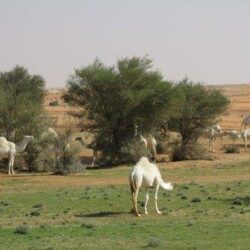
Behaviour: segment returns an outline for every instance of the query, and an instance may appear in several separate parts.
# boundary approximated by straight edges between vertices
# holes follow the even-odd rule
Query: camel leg
[[[159,214],[161,214],[161,212],[158,208],[157,199],[158,201],[158,194],[159,186],[161,185],[157,184],[156,186],[155,195],[154,199],[156,212]]]
[[[215,138],[212,138],[211,141],[211,145],[212,151],[214,154],[214,144]]]
[[[134,200],[135,214],[137,216],[141,216],[138,211],[138,203],[137,205],[138,201],[137,203],[138,197],[139,189],[137,188],[134,193]]]
[[[8,158],[8,175],[11,175],[11,165],[12,159],[12,155],[13,154],[9,153]]]
[[[148,189],[148,187],[145,188],[146,193],[145,198],[145,203],[144,207],[145,211],[145,214],[148,214],[147,206],[149,198]]]
[[[15,174],[14,169],[14,164],[15,154],[13,154],[11,158],[11,171],[13,175]]]
[[[96,166],[95,165],[95,161],[97,157],[97,150],[93,150],[93,158],[91,166],[92,167]]]

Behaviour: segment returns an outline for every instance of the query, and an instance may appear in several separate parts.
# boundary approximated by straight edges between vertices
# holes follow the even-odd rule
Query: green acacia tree
[[[140,132],[146,133],[151,131],[155,128],[159,127],[169,114],[170,108],[170,104],[173,99],[172,84],[163,80],[162,75],[157,71],[152,69],[152,61],[146,57],[140,58],[134,57],[132,58],[123,58],[118,60],[116,66],[112,67],[107,66],[97,60],[92,64],[86,67],[80,69],[76,69],[74,75],[71,76],[67,83],[68,89],[64,96],[65,101],[72,105],[80,106],[86,113],[88,118],[94,122],[95,126],[96,137],[100,149],[108,155],[115,155],[119,158],[123,145],[134,136],[134,125],[139,123]]]
[[[203,129],[207,127],[212,125],[215,121],[217,117],[225,112],[229,104],[229,99],[225,96],[217,89],[197,83],[185,79],[178,83],[175,87],[175,92],[178,93],[178,102],[177,102],[175,115],[170,118],[169,125],[170,129],[179,132],[182,138],[182,144],[185,145],[195,143],[201,134]]]
[[[40,123],[38,117],[41,113],[43,108],[43,99],[45,92],[45,81],[41,76],[37,75],[30,75],[28,71],[24,68],[20,66],[16,66],[11,70],[7,72],[0,72],[0,127],[1,133],[5,135],[7,139],[15,140],[24,134],[27,133],[31,134],[34,129],[35,123]]]

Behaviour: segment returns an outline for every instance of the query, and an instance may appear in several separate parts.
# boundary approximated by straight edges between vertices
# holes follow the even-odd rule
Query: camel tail
[[[133,176],[131,173],[129,176],[129,181],[131,192],[132,193],[134,193],[136,189],[135,184],[133,177]]]
[[[173,188],[173,184],[169,182],[167,183],[166,183],[162,181],[161,180],[160,185],[161,187],[166,190],[172,190]]]

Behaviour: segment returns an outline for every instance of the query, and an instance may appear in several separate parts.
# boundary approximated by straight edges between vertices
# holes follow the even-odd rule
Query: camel
[[[158,201],[158,192],[160,185],[163,189],[168,190],[172,190],[173,188],[173,184],[171,183],[165,183],[162,179],[160,172],[156,165],[157,164],[150,163],[147,157],[141,157],[140,159],[134,167],[132,171],[129,176],[129,180],[132,197],[133,211],[136,216],[140,216],[138,209],[137,202],[139,190],[141,186],[144,186],[146,190],[145,200],[144,211],[145,209],[145,214],[148,214],[147,205],[149,199],[148,188],[153,186],[155,184],[156,186],[154,200],[155,198],[155,208],[157,213],[161,215],[161,211],[158,208],[157,199]]]
[[[228,135],[233,142],[234,145],[235,143],[235,141],[239,138],[241,137],[241,133],[235,130],[231,130],[229,131],[225,131],[225,134]]]
[[[219,137],[221,138],[221,141],[223,141],[223,136],[225,136],[228,134],[225,132],[223,132],[219,124],[215,124],[210,127],[208,127],[202,130],[202,136],[208,139],[209,150],[211,148],[212,148],[212,152],[214,152],[213,145],[214,141]]]
[[[30,141],[34,140],[34,138],[33,136],[29,136],[25,135],[21,143],[17,145],[14,143],[9,141],[4,137],[0,137],[0,154],[8,154],[8,173],[9,175],[13,174],[14,175],[15,173],[13,168],[14,166],[14,161],[16,153],[20,153],[24,151],[27,145]]]
[[[246,128],[249,124],[250,126],[250,115],[249,115],[244,118],[243,119],[241,125],[241,131],[244,132],[242,131],[247,129]],[[244,130],[243,128],[244,126]]]
[[[47,130],[42,133],[41,138],[51,137],[55,138],[58,138],[58,133],[52,128],[50,126]]]
[[[138,125],[135,125],[134,130],[134,138],[137,138],[139,135],[139,139],[142,144],[145,145],[145,146],[149,151],[153,160],[156,160],[157,152],[156,148],[157,144],[157,142],[155,138],[150,134],[146,137],[142,136],[138,131]]]
[[[91,149],[92,149],[93,153],[92,160],[92,162],[90,166],[93,167],[95,166],[95,162],[98,156],[98,151],[100,150],[97,143],[96,139],[93,140],[90,144],[86,144],[81,136],[77,137],[74,139],[79,142],[80,144],[81,142],[82,147],[86,147],[86,146]]]
[[[147,138],[143,137],[140,133],[140,142],[142,142],[149,151],[153,160],[156,160],[157,153],[156,149],[157,143],[156,139],[151,135],[150,134]]]
[[[246,129],[241,132],[241,136],[243,139],[245,145],[245,149],[247,149],[248,145],[247,139],[248,139],[249,136],[250,138],[250,129]]]

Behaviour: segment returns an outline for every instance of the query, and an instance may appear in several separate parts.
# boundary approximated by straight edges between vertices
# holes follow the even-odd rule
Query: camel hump
[[[0,137],[0,146],[3,145],[7,144],[8,142],[6,138],[4,137]]]

